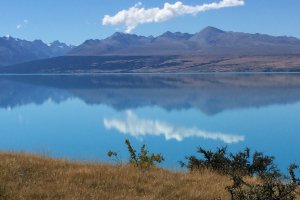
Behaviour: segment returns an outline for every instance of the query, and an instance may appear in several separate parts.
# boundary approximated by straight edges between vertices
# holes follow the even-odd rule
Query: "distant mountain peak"
[[[59,41],[60,40],[56,40],[51,43],[49,43],[53,45],[56,44],[65,44]]]
[[[42,40],[38,39],[36,40],[34,40],[33,43],[38,44],[44,45],[45,44]]]
[[[5,35],[4,38],[8,39],[13,38],[9,35]]]
[[[190,40],[199,42],[203,44],[216,44],[220,36],[225,35],[229,33],[214,27],[210,26],[208,26],[199,32],[193,35]]]
[[[50,43],[50,46],[54,47],[65,48],[69,48],[67,47],[71,48],[75,46],[71,45],[67,45],[66,43],[60,42],[59,40],[55,40],[57,41],[52,41],[54,42]]]
[[[174,34],[170,31],[167,31],[165,32],[160,36],[167,36],[165,37],[171,36]]]
[[[222,30],[211,26],[208,26],[201,31],[199,32],[202,33],[224,33],[226,32]]]
[[[120,32],[114,32],[116,33],[112,33],[114,34],[109,37],[117,37],[127,35],[131,35],[131,34]]]
[[[6,35],[2,37],[2,39],[4,39],[4,40],[14,40],[14,41],[19,41],[20,39],[17,39],[11,36],[11,35]],[[0,38],[1,38],[1,37]]]
[[[160,38],[164,38],[177,39],[181,40],[184,39],[186,40],[190,38],[191,36],[192,38],[192,34],[177,32],[172,32],[168,31],[159,36]]]
[[[47,44],[40,40],[29,41],[21,39],[15,38],[9,35],[4,36],[0,38],[0,65],[2,66],[14,64],[24,62],[40,59],[48,58],[53,57],[65,55],[68,52],[74,47],[68,46],[65,44],[58,41],[50,44]]]
[[[138,38],[138,36],[134,34],[130,34],[121,32],[115,32],[114,34],[109,37],[109,39],[114,39],[116,40],[120,39],[133,38]]]

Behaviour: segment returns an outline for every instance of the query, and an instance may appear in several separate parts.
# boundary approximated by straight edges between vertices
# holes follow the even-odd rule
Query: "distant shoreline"
[[[266,56],[202,56],[185,55],[181,56],[64,56],[18,64],[4,67],[0,67],[0,74],[16,75],[17,74],[37,74],[41,75],[46,74],[64,75],[75,74],[83,75],[88,74],[234,74],[259,73],[263,74],[270,73],[300,73],[300,55],[288,55]]]
[[[177,72],[179,73],[174,72],[170,73],[171,72],[157,72],[153,73],[149,72],[150,73],[144,72],[139,72],[125,73],[119,72],[91,73],[47,73],[41,74],[37,73],[27,74],[10,74],[0,73],[0,76],[90,76],[113,75],[227,75],[225,74],[232,75],[240,75],[238,74],[245,75],[249,74],[252,75],[260,75],[258,74],[266,75],[271,74],[269,75],[276,74],[300,74],[300,70],[299,72]]]

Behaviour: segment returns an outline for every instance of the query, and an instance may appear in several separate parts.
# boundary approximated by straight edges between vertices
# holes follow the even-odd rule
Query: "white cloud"
[[[219,9],[227,7],[242,6],[245,4],[244,0],[221,0],[223,1],[206,4],[203,4],[194,6],[186,5],[179,1],[173,4],[167,3],[164,4],[163,8],[159,8],[157,7],[146,9],[139,3],[132,7],[126,10],[122,10],[113,16],[105,15],[102,20],[103,25],[126,25],[126,32],[130,32],[140,24],[162,22],[174,18],[178,16],[189,15],[195,15],[201,12]]]
[[[23,22],[17,25],[16,28],[19,29],[20,29],[26,26],[29,22],[29,20],[25,20],[27,19],[23,20]]]
[[[132,136],[139,138],[147,135],[151,135],[158,136],[163,135],[167,140],[174,139],[178,141],[182,141],[183,139],[193,137],[197,137],[206,139],[219,140],[229,144],[233,143],[237,143],[245,140],[244,136],[235,135],[220,133],[213,133],[202,130],[195,128],[188,128],[178,127],[169,123],[163,122],[156,120],[141,119],[137,116],[131,111],[126,111],[126,119],[119,119],[115,118],[111,119],[104,118],[104,125],[106,129],[115,129],[124,134],[129,134]]]

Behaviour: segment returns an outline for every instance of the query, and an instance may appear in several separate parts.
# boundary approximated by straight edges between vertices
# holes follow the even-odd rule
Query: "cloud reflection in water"
[[[111,118],[104,118],[104,125],[106,129],[115,129],[124,134],[129,134],[132,136],[139,138],[147,135],[151,135],[158,136],[163,135],[167,140],[174,139],[178,141],[182,141],[183,139],[193,137],[197,137],[206,139],[219,140],[223,141],[225,143],[229,144],[241,142],[245,140],[245,136],[236,135],[220,133],[213,133],[202,130],[195,128],[190,128],[178,127],[169,123],[164,122],[157,120],[141,119],[131,111],[127,111],[125,119]]]

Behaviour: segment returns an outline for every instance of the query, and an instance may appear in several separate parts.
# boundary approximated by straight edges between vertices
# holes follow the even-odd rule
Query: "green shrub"
[[[118,153],[111,150],[110,149],[107,153],[107,156],[113,159],[113,161],[117,163],[119,165],[123,164],[122,163],[121,159],[119,157]]]
[[[232,186],[227,187],[227,189],[230,193],[233,200],[292,200],[296,199],[297,191],[299,183],[296,179],[294,172],[297,167],[296,165],[291,165],[290,170],[289,168],[290,174],[290,178],[278,178],[278,175],[272,174],[263,175],[258,177],[257,183],[248,183],[241,177],[237,175],[231,176],[233,182]]]
[[[274,163],[274,157],[269,156],[265,156],[262,152],[256,152],[251,156],[249,148],[234,154],[234,153],[227,153],[227,147],[217,148],[217,151],[206,150],[202,148],[198,148],[197,152],[203,157],[199,159],[195,156],[186,156],[188,163],[180,162],[182,167],[185,167],[192,171],[193,170],[208,168],[223,174],[232,174],[232,173],[241,175],[245,176],[246,175],[250,176],[259,175],[263,175],[268,173],[272,173],[274,175],[280,175],[279,171]]]
[[[127,139],[126,138],[125,143],[126,144],[129,154],[130,154],[129,163],[141,168],[148,168],[152,166],[156,166],[157,163],[162,163],[160,162],[164,161],[164,157],[160,154],[153,154],[153,153],[149,155],[149,151],[146,148],[146,146],[147,145],[143,144],[139,153],[137,155],[136,151],[132,146],[129,140]],[[107,154],[109,157],[114,158],[118,160],[118,155],[117,153],[113,151],[109,151]]]
[[[194,156],[190,156],[186,157],[188,163],[181,162],[181,165],[193,171],[205,168],[210,169],[229,176],[233,180],[233,185],[226,188],[230,193],[233,200],[292,200],[296,198],[296,194],[299,184],[299,180],[296,178],[295,171],[299,166],[292,164],[289,169],[289,178],[283,175],[274,163],[274,157],[270,156],[266,156],[260,152],[255,152],[251,157],[250,150],[248,148],[235,154],[232,153],[228,154],[226,146],[218,149],[215,151],[211,151],[200,148],[196,151],[202,155],[201,160]],[[250,183],[244,180],[247,178],[255,178],[255,182]]]

